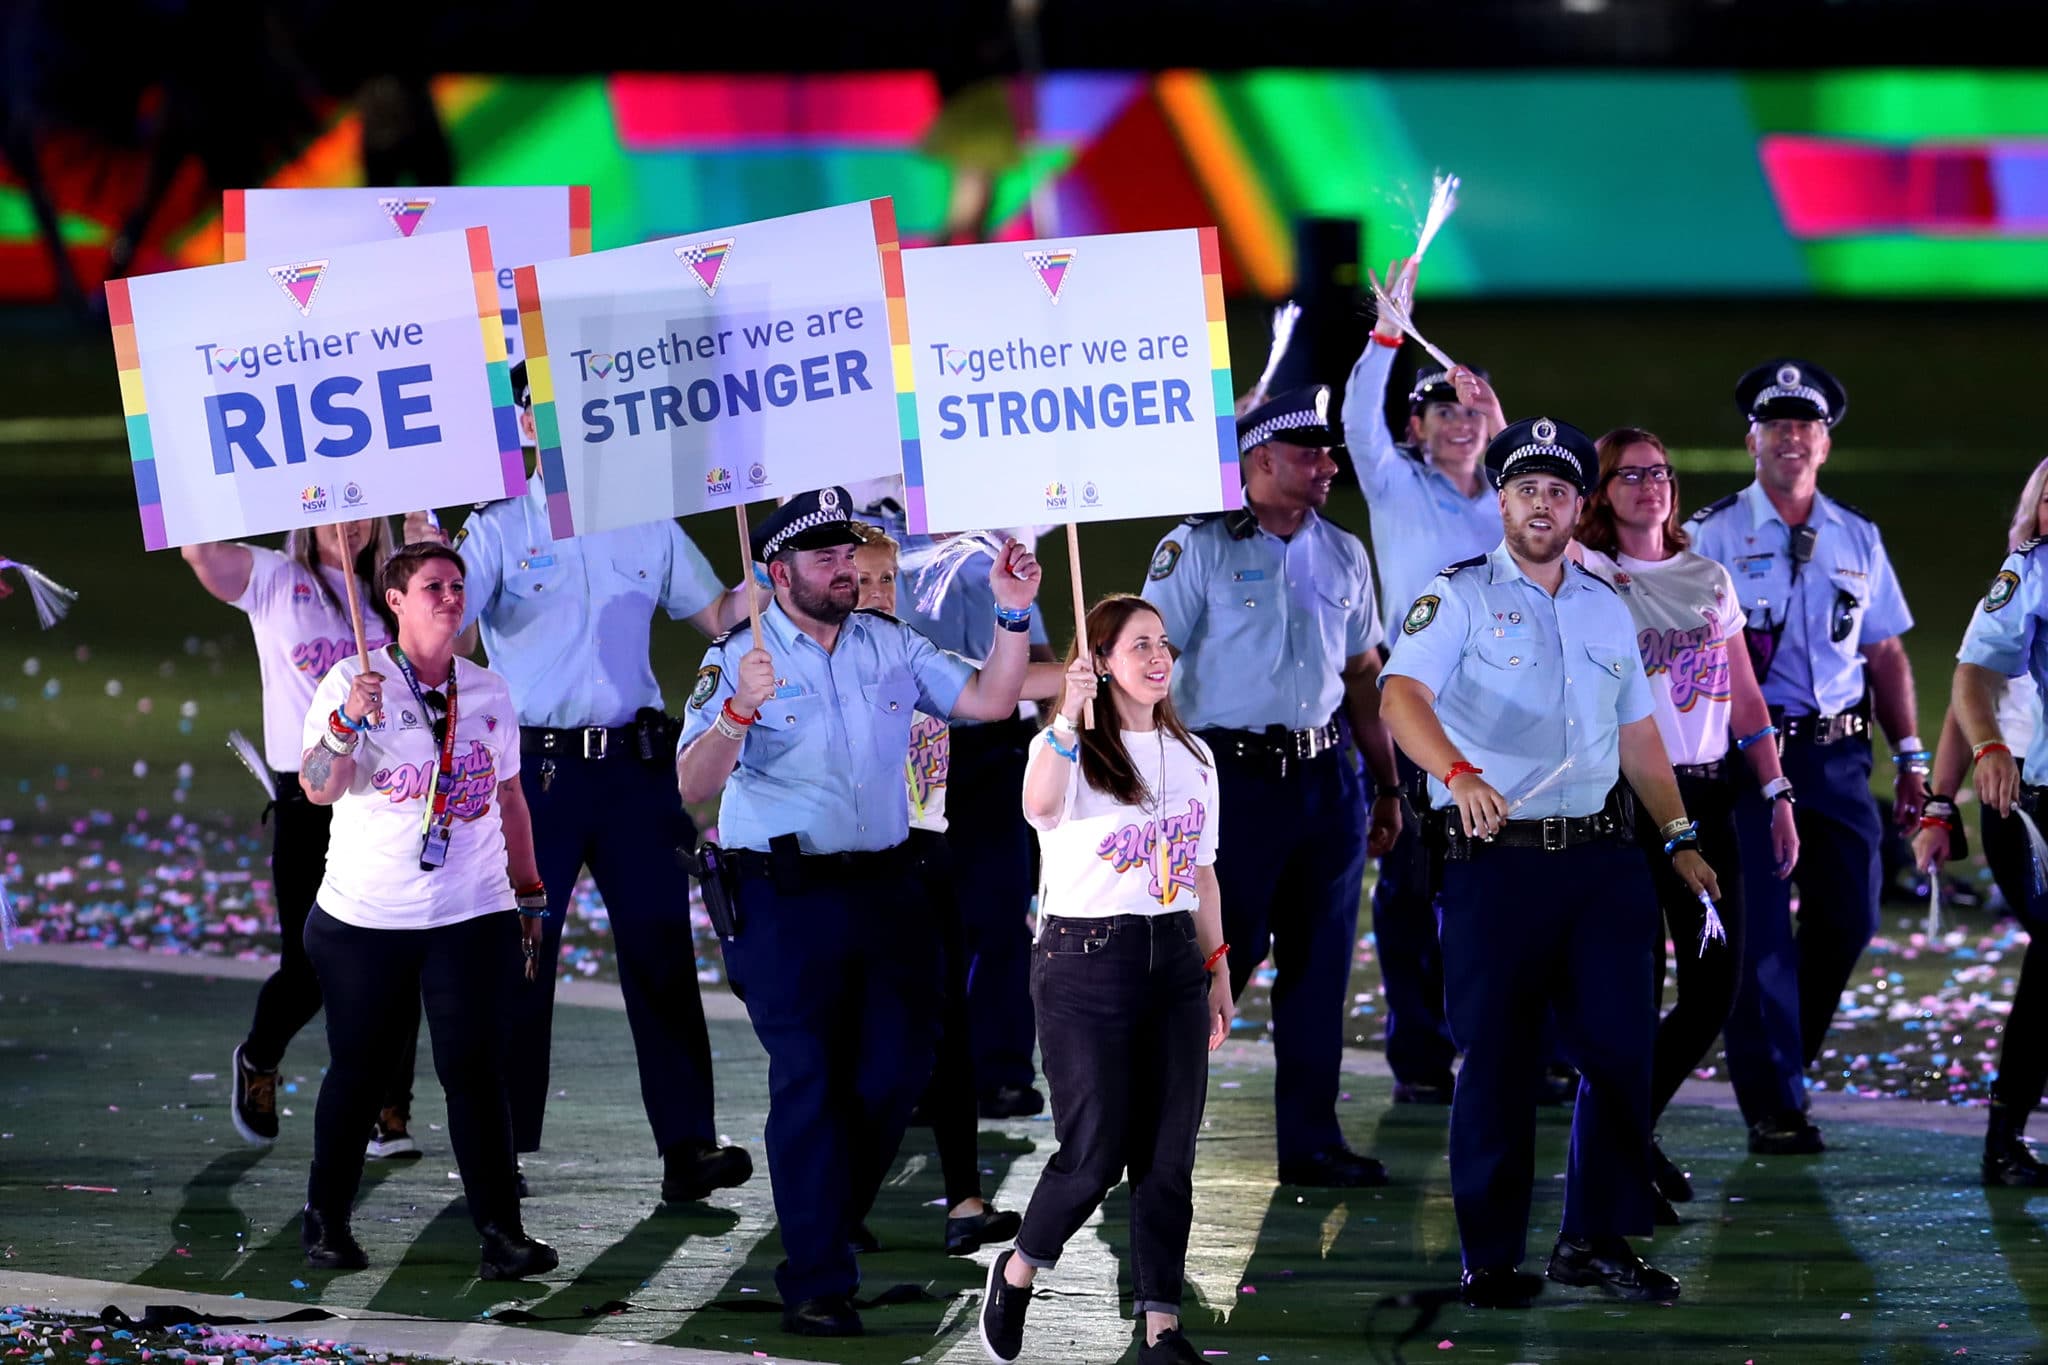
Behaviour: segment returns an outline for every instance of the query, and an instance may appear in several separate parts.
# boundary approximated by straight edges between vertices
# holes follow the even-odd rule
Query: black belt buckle
[[[1541,821],[1542,847],[1545,852],[1563,851],[1568,845],[1568,822],[1566,817],[1546,817]]]

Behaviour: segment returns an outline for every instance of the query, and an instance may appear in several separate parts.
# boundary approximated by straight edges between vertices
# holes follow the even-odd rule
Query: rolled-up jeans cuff
[[[1181,1313],[1180,1303],[1141,1299],[1134,1302],[1133,1319],[1139,1319],[1149,1312],[1153,1312],[1176,1317]]]
[[[1055,1268],[1058,1262],[1058,1254],[1048,1258],[1037,1256],[1025,1249],[1020,1245],[1015,1245],[1014,1249],[1017,1259],[1036,1270],[1049,1270]]]

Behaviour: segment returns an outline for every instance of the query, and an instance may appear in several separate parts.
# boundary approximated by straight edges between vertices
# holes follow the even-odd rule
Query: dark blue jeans
[[[978,1093],[985,1095],[1005,1085],[1029,1087],[1034,1081],[1028,914],[1035,889],[1035,838],[1022,816],[1020,799],[1032,726],[1016,720],[977,725],[954,725],[951,731],[945,836],[957,868],[972,869],[972,893],[960,897],[959,908],[966,963],[968,1032]]]
[[[767,1157],[785,1259],[775,1274],[784,1304],[854,1292],[860,1277],[848,1236],[867,1215],[901,1141],[911,1110],[931,1074],[943,989],[939,931],[916,873],[905,860],[903,875],[880,875],[782,890],[766,878],[745,877],[737,885],[742,931],[724,947],[729,976],[769,1057]]]
[[[1443,893],[1443,943],[1450,1026],[1465,1059],[1456,1080],[1450,1135],[1451,1179],[1465,1265],[1469,1268],[1513,1267],[1524,1257],[1532,1192],[1537,1074],[1543,1062],[1543,1020],[1554,1018],[1567,1059],[1581,1072],[1568,1163],[1562,1231],[1567,1236],[1645,1235],[1652,1232],[1648,1169],[1658,909],[1644,857],[1632,843],[1591,843],[1555,852],[1526,848],[1484,848],[1470,861],[1446,861]]]
[[[1015,1246],[1025,1263],[1043,1268],[1055,1265],[1063,1248],[1128,1171],[1134,1311],[1179,1314],[1192,1212],[1192,1173],[1207,1084],[1208,986],[1191,913],[1094,918],[1046,917],[1032,959],[1032,989],[1059,1151],[1048,1161],[1030,1200]]]

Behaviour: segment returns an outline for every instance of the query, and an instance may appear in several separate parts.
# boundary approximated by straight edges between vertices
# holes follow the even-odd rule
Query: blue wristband
[[[1071,749],[1063,747],[1053,732],[1046,731],[1047,742],[1052,751],[1068,761],[1076,761],[1079,753],[1079,743],[1078,738]]]
[[[359,720],[351,720],[342,708],[337,707],[334,714],[346,728],[357,733],[365,733],[370,727],[367,715]]]
[[[1033,610],[1028,606],[1020,608],[1008,608],[998,605],[994,609],[998,622],[1029,622]]]
[[[1734,742],[1738,750],[1745,751],[1754,744],[1764,739],[1779,734],[1778,729],[1774,724],[1770,724],[1747,736],[1739,738]]]

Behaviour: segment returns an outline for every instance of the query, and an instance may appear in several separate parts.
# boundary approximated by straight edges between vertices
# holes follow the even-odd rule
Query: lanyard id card
[[[452,814],[448,801],[455,785],[453,763],[458,715],[458,688],[456,671],[452,661],[446,688],[447,710],[439,751],[434,793],[423,818],[422,841],[419,863],[421,870],[434,871],[446,864],[452,833]],[[410,662],[395,643],[389,651],[424,715],[432,714]]]

